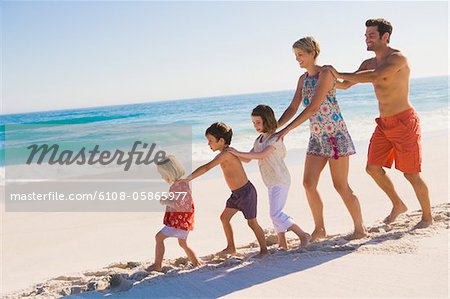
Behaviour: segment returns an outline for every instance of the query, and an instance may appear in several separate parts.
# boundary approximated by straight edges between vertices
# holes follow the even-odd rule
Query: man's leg
[[[378,125],[375,130],[370,141],[368,153],[368,159],[366,167],[366,171],[374,180],[380,188],[384,191],[391,201],[393,206],[391,212],[384,220],[385,223],[391,223],[402,213],[406,212],[407,208],[397,193],[392,182],[382,167],[391,167],[394,160],[394,150],[391,141],[386,137],[385,132],[382,127],[383,123],[378,118]]]
[[[422,210],[422,218],[420,222],[414,228],[424,228],[430,226],[433,222],[430,203],[428,187],[424,181],[421,177],[419,173],[415,173],[409,174],[405,173],[404,175],[406,179],[410,182],[414,189],[416,195],[421,206]]]
[[[380,188],[384,191],[391,201],[393,206],[391,212],[384,220],[386,224],[393,222],[401,214],[407,211],[407,207],[400,198],[396,191],[392,182],[384,170],[381,166],[371,165],[366,165],[366,171],[374,180]]]

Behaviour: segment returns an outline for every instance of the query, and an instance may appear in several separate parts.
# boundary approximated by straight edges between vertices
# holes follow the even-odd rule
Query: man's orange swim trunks
[[[421,171],[421,162],[422,158],[421,147],[421,137],[419,116],[413,108],[411,108],[392,116],[376,118],[377,126],[370,141],[368,153],[368,165],[374,165],[391,168],[393,162],[395,159],[395,168],[405,173],[417,173]]]

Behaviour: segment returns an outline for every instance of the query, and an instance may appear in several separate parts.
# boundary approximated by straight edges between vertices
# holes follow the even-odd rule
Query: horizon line
[[[255,92],[249,92],[233,94],[226,94],[206,96],[199,97],[179,98],[160,100],[137,102],[121,104],[117,104],[94,106],[89,106],[69,108],[64,108],[52,110],[40,110],[32,111],[16,112],[6,113],[0,112],[0,117],[4,116],[8,116],[24,114],[42,113],[49,112],[53,112],[73,110],[75,111],[79,110],[88,109],[104,108],[134,105],[149,104],[153,104],[167,102],[189,101],[192,100],[202,100],[214,98],[229,97],[233,96],[248,95],[262,94],[266,93],[281,92],[291,91],[296,89],[285,89],[283,90],[275,90]],[[446,75],[436,75],[421,77],[413,77],[409,80],[422,79],[443,77],[449,77],[450,73]],[[372,84],[370,83],[359,83],[359,85],[364,84]]]

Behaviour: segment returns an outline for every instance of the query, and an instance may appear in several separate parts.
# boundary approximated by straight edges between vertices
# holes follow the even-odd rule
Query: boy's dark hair
[[[262,118],[264,128],[264,132],[267,133],[271,134],[275,132],[278,127],[278,123],[275,117],[274,112],[270,106],[261,104],[254,108],[251,114],[253,116],[258,116]]]
[[[224,139],[226,145],[230,145],[233,133],[231,127],[221,122],[215,122],[217,123],[213,123],[206,131],[204,135],[209,134],[215,137],[218,141],[222,138]]]
[[[376,26],[381,38],[385,33],[389,33],[389,36],[387,41],[388,43],[390,42],[390,38],[392,34],[393,29],[392,24],[388,21],[382,18],[378,18],[376,19],[368,19],[365,24],[367,28],[368,27]]]

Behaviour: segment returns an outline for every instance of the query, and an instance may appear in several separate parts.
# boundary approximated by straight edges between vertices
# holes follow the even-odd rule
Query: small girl
[[[257,159],[262,178],[268,189],[269,197],[270,216],[278,236],[278,240],[279,248],[286,250],[288,249],[285,233],[287,231],[292,231],[299,237],[302,248],[308,244],[310,236],[302,230],[299,226],[295,224],[290,216],[286,215],[283,211],[288,195],[290,184],[290,174],[284,162],[286,154],[286,149],[281,139],[277,142],[277,137],[273,135],[277,128],[277,122],[273,110],[268,105],[258,105],[252,112],[251,116],[253,124],[257,132],[262,134],[255,140],[253,149],[247,153],[238,151],[232,148],[228,150],[246,163],[253,159]]]
[[[165,225],[156,235],[155,262],[145,270],[162,272],[162,263],[165,249],[164,244],[164,240],[169,237],[177,238],[179,245],[183,248],[194,267],[200,266],[200,262],[193,250],[187,244],[187,238],[194,225],[194,206],[191,191],[188,183],[182,182],[175,182],[183,176],[185,172],[183,166],[178,162],[174,156],[168,156],[157,165],[157,169],[163,180],[168,183],[172,184],[169,189],[169,197],[160,199],[160,203],[167,206],[163,222]]]

